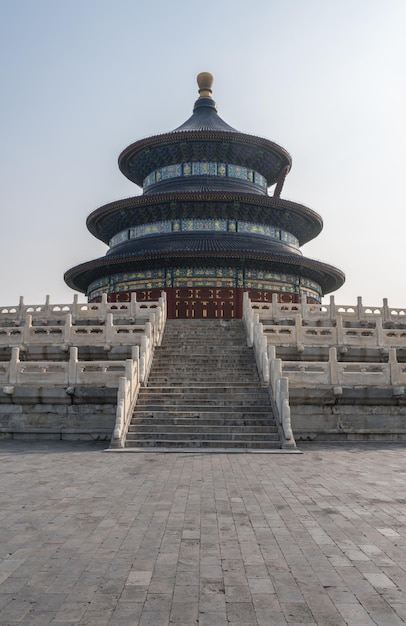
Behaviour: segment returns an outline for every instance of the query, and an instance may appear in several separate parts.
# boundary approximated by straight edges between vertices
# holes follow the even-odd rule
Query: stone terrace
[[[398,444],[302,445],[304,455],[262,454],[145,453],[105,452],[100,445],[87,443],[2,441],[0,445],[0,625],[18,625],[166,625],[203,626],[309,624],[333,625],[406,624],[406,448]]]

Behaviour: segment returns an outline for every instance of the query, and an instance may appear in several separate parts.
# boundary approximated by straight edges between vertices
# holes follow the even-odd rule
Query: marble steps
[[[207,377],[202,380],[194,379],[193,382],[185,380],[180,376],[175,377],[169,373],[166,375],[150,377],[148,383],[148,389],[165,387],[178,388],[190,387],[205,388],[217,388],[227,386],[235,388],[243,385],[245,389],[249,387],[256,389],[258,386],[258,382],[253,382],[249,377],[241,378],[234,376],[223,379],[218,376],[214,375],[209,379]]]
[[[222,429],[215,430],[213,426],[206,430],[200,429],[198,430],[188,429],[184,427],[173,430],[166,430],[164,437],[161,431],[146,431],[148,430],[134,432],[134,440],[139,445],[146,441],[168,439],[175,441],[183,440],[192,441],[207,441],[230,442],[240,442],[251,443],[256,442],[261,443],[265,440],[279,442],[279,437],[277,433],[272,434],[264,430],[260,432],[253,432],[247,429],[243,432],[225,431]],[[130,443],[133,433],[129,431],[127,439]]]
[[[251,413],[230,411],[202,411],[198,412],[194,411],[138,411],[134,412],[134,418],[129,430],[132,431],[141,426],[150,426],[155,428],[161,425],[170,426],[193,426],[197,427],[204,426],[214,426],[239,427],[244,426],[269,428],[275,426],[275,421],[269,411],[259,411]]]
[[[238,440],[200,439],[191,439],[185,434],[184,439],[174,439],[161,437],[160,439],[131,439],[126,441],[126,447],[147,448],[163,448],[178,451],[187,448],[191,448],[202,449],[206,448],[213,449],[259,449],[264,450],[280,448],[280,440],[278,435],[262,439],[261,441],[255,441],[250,438],[244,441]]]
[[[168,320],[161,346],[156,349],[147,387],[141,387],[126,442],[126,447],[201,448],[280,448],[280,441],[267,390],[260,382],[252,348],[247,347],[244,329],[241,321],[233,321],[228,324],[213,320]]]

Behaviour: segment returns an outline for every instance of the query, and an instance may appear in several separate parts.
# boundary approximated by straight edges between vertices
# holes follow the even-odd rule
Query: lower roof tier
[[[266,224],[280,228],[294,235],[301,245],[313,239],[321,232],[323,225],[322,217],[311,209],[301,204],[278,198],[253,194],[202,192],[195,193],[143,195],[113,202],[103,206],[92,212],[87,219],[87,227],[94,236],[107,244],[120,231],[142,224],[177,219],[229,219]]]
[[[313,281],[320,286],[321,296],[334,291],[343,285],[345,277],[342,271],[325,263],[304,257],[300,254],[283,251],[281,247],[262,247],[257,245],[260,238],[247,238],[242,250],[242,241],[234,250],[232,245],[223,245],[220,240],[210,244],[206,238],[192,236],[189,240],[189,249],[185,250],[183,242],[181,249],[176,247],[176,240],[172,246],[172,250],[164,252],[159,249],[159,245],[151,247],[152,238],[148,238],[149,251],[138,249],[137,254],[110,255],[87,262],[70,269],[65,274],[65,282],[72,288],[89,295],[89,288],[95,281],[121,273],[153,271],[157,269],[202,268],[236,268],[243,271],[249,270],[282,273]]]

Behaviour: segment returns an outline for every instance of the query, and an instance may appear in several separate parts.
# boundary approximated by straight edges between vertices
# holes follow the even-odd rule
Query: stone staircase
[[[243,323],[239,320],[224,321],[214,320],[168,320],[161,346],[156,349],[147,387],[141,388],[126,440],[126,447],[197,448],[263,448],[281,448],[280,441],[267,390],[260,382],[252,348],[247,347]]]

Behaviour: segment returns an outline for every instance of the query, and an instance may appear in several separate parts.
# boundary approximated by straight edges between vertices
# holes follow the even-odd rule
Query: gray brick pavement
[[[386,626],[406,624],[406,447],[395,445],[303,445],[304,455],[171,453],[116,454],[103,452],[99,444],[2,441],[0,445],[0,626],[89,625],[215,626],[320,624],[331,626],[376,624]]]

